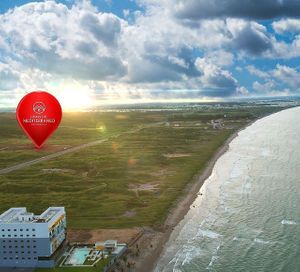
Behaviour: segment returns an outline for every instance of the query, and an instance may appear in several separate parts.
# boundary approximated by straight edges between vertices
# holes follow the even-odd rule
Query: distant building
[[[55,264],[53,257],[59,247],[64,241],[66,237],[66,216],[64,207],[50,207],[41,214],[37,216],[32,213],[27,212],[26,208],[11,208],[2,214],[0,216],[0,267],[53,267]]]
[[[117,240],[106,240],[104,244],[105,249],[108,251],[114,251],[117,246]]]
[[[125,252],[127,248],[127,244],[125,243],[118,243],[118,241],[116,240],[107,240],[104,242],[96,242],[94,247],[96,251],[97,250],[102,250],[104,255],[120,256]]]
[[[220,129],[224,126],[223,125],[221,120],[211,120],[211,123],[213,127],[213,129]]]

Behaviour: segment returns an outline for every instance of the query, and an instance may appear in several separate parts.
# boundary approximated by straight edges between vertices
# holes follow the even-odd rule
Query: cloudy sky
[[[57,96],[66,108],[81,108],[110,103],[119,103],[157,101],[201,101],[227,99],[246,96],[282,96],[300,94],[300,0],[294,0],[142,0],[91,0],[39,1],[11,0],[0,2],[0,107],[15,107],[19,100],[24,94],[38,89],[47,90]]]

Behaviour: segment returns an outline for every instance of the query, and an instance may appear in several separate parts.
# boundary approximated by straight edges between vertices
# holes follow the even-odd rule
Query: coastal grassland
[[[143,124],[154,122],[158,119],[161,120],[161,116],[148,113],[140,115],[129,112],[125,114],[121,112],[81,112],[77,113],[64,113],[61,124],[57,130],[46,143],[42,149],[35,149],[33,145],[19,126],[13,113],[0,113],[0,169],[14,165],[18,163],[34,159],[74,146],[94,141],[108,138],[131,129],[137,128]]]
[[[162,223],[174,201],[181,195],[186,186],[196,174],[203,170],[212,156],[230,135],[259,116],[280,110],[276,107],[249,107],[245,108],[213,109],[186,111],[137,112],[115,113],[77,113],[69,116],[65,114],[63,125],[53,139],[49,141],[48,146],[57,145],[74,145],[94,140],[98,137],[108,137],[107,142],[72,153],[0,176],[0,210],[2,211],[12,206],[25,206],[34,213],[39,213],[49,206],[66,206],[69,229],[126,228],[136,226],[146,226],[159,227]],[[0,143],[4,145],[8,141],[9,145],[13,145],[13,139],[9,139],[12,134],[17,138],[20,133],[16,127],[12,128],[8,120],[12,116],[6,115],[0,115],[1,120],[6,118],[6,126],[11,130],[1,135]],[[14,164],[27,159],[31,156],[36,156],[35,149],[20,149],[26,156],[21,158],[17,156],[10,164]],[[79,127],[86,128],[96,127],[97,122],[102,122],[105,126],[105,136],[100,135],[89,129],[78,130]],[[222,127],[218,129],[213,128],[211,120],[221,119]],[[120,133],[133,128],[141,129],[128,133]],[[27,141],[22,139],[20,145],[26,146]],[[6,161],[1,155],[2,165]],[[7,153],[15,153],[8,149]],[[150,124],[154,126],[145,126]]]
[[[208,122],[213,119],[223,118],[225,113],[228,119],[252,119],[267,113],[278,110],[278,107],[254,107],[248,108],[239,106],[239,108],[235,107],[224,109],[218,109],[214,107],[210,107],[185,111],[170,111],[164,112],[158,111],[150,111],[146,112],[136,111],[122,112],[124,111],[108,112],[86,112],[64,113],[61,124],[57,130],[46,143],[42,149],[35,149],[32,143],[22,131],[17,122],[14,113],[0,113],[0,169],[12,166],[18,163],[35,159],[68,148],[82,144],[115,136],[135,128],[138,128],[146,124],[150,124],[155,122],[176,121],[197,121]]]

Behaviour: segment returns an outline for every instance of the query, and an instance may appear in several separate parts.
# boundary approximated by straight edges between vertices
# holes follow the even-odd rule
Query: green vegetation
[[[46,268],[36,269],[33,271],[37,272],[94,272],[99,271],[97,272],[103,271],[104,266],[102,267],[98,266],[100,267],[58,267],[51,269],[44,269]]]
[[[0,113],[0,122],[1,126],[0,137],[0,169],[14,165],[20,162],[31,160],[37,158],[62,150],[66,147],[74,146],[85,143],[106,138],[123,132],[133,128],[136,128],[145,123],[155,121],[155,117],[145,114],[142,117],[134,113],[92,113],[83,112],[79,113],[64,113],[62,121],[59,128],[41,150],[35,149],[33,145],[18,125],[14,114],[10,113]]]
[[[104,143],[75,152],[0,176],[0,212],[12,206],[25,206],[37,214],[49,206],[66,206],[69,227],[75,229],[118,228],[138,226],[146,226],[159,227],[171,206],[194,176],[202,170],[215,152],[233,132],[260,116],[277,111],[282,108],[269,107],[235,107],[225,108],[210,107],[203,109],[144,112],[68,113],[64,114],[62,125],[43,150],[35,150],[18,127],[13,114],[0,114],[1,129],[0,134],[0,169],[60,150],[67,146],[73,146],[103,138],[109,139]],[[218,129],[213,128],[211,120],[221,119],[222,127]],[[139,130],[124,133],[138,127]],[[72,272],[72,269],[66,268],[67,272]]]
[[[104,267],[108,265],[110,261],[109,257],[108,259],[104,259],[98,262],[97,263],[94,267],[59,267],[48,269],[43,268],[33,270],[36,272],[98,272],[96,271],[100,272],[103,271]]]

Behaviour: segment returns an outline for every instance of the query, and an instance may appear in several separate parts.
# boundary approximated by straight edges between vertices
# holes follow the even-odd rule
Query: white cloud
[[[229,71],[223,69],[209,62],[204,58],[197,58],[196,63],[197,68],[204,74],[201,78],[201,81],[203,85],[203,88],[209,89],[211,93],[217,96],[226,96],[231,95],[236,92],[236,88],[238,87],[238,83],[236,79],[232,75]]]
[[[272,25],[273,28],[277,33],[282,34],[285,32],[298,33],[300,32],[300,19],[287,18],[277,21],[273,22]]]
[[[266,78],[270,77],[270,74],[267,72],[261,70],[252,65],[249,65],[246,67],[249,72],[254,75],[261,78]]]
[[[237,89],[237,94],[239,95],[246,96],[250,94],[249,90],[243,86],[239,87]]]
[[[258,96],[289,96],[293,94],[293,92],[288,88],[280,88],[277,83],[273,80],[267,80],[266,82],[262,83],[255,81],[252,86],[255,92]]]
[[[212,51],[209,51],[204,55],[208,63],[211,63],[221,67],[231,66],[234,62],[234,57],[233,53],[227,51],[221,50],[216,50]]]
[[[1,31],[0,36],[5,40],[8,45],[6,48],[6,55],[28,67],[33,67],[48,72],[89,79],[100,78],[107,78],[115,76],[119,77],[125,73],[126,69],[118,53],[114,50],[114,46],[118,41],[121,30],[121,25],[126,25],[126,22],[114,15],[97,12],[94,7],[87,3],[82,3],[83,7],[79,5],[74,5],[70,8],[52,1],[47,1],[38,3],[30,3],[16,8],[0,16]]]
[[[247,66],[247,59],[264,58],[294,58],[300,56],[300,35],[294,35],[290,43],[279,40],[261,23],[249,20],[248,16],[240,16],[238,12],[231,18],[220,16],[205,16],[201,19],[178,16],[179,11],[197,5],[196,1],[179,1],[161,0],[139,0],[145,11],[124,11],[124,15],[130,17],[129,22],[111,13],[99,12],[88,0],[78,1],[69,7],[54,1],[34,2],[15,8],[0,16],[0,44],[2,69],[0,66],[0,89],[11,90],[43,88],[50,88],[52,82],[57,83],[57,87],[81,84],[83,89],[93,90],[104,98],[117,97],[120,91],[120,97],[142,97],[143,89],[145,97],[187,97],[190,89],[190,97],[241,95],[247,94],[251,83],[246,87],[242,86],[230,71],[236,60],[243,61],[249,72],[263,79],[274,80],[296,88],[298,83],[294,75],[289,79],[280,65],[276,67],[277,72],[263,71],[253,66]],[[284,19],[272,24],[277,33],[297,31],[295,20]],[[255,90],[271,87],[269,82],[252,84]],[[241,73],[246,70],[237,67]],[[214,5],[220,2],[214,1]]]
[[[246,67],[250,73],[254,74],[263,79],[266,80],[262,83],[255,81],[252,86],[255,91],[266,93],[281,93],[283,90],[285,94],[290,93],[295,93],[299,92],[300,88],[300,73],[295,69],[291,67],[284,65],[277,64],[275,68],[267,71],[262,71],[258,69],[251,66]],[[281,86],[288,86],[292,89],[287,88]]]
[[[0,62],[0,91],[5,91],[14,89],[18,87],[19,83],[19,78],[20,76],[18,72],[14,70],[8,65]]]
[[[268,93],[274,91],[276,88],[276,84],[273,80],[269,80],[264,83],[260,83],[257,81],[256,80],[253,84],[253,88],[254,90],[259,92],[262,93]]]
[[[276,79],[281,81],[295,89],[292,91],[299,91],[300,87],[300,73],[296,70],[295,69],[285,65],[276,64],[276,70],[275,68],[272,72],[272,74]]]

